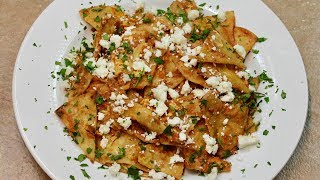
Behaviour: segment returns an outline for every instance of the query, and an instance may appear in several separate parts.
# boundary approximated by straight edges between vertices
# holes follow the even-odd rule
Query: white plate
[[[16,63],[13,81],[13,100],[16,118],[22,136],[26,145],[35,159],[52,179],[68,179],[70,175],[74,175],[76,179],[83,178],[78,162],[72,159],[82,152],[63,131],[63,125],[53,111],[62,104],[64,100],[61,84],[51,77],[50,71],[55,71],[55,61],[61,59],[71,46],[76,44],[80,38],[89,32],[83,32],[83,28],[80,24],[81,20],[78,13],[80,9],[91,6],[87,0],[56,0],[42,13],[30,29],[21,46]],[[214,1],[204,0],[197,3],[207,2],[207,5],[212,5],[213,9],[219,4],[221,10],[235,10],[238,26],[243,26],[253,31],[259,36],[263,36],[269,39],[264,43],[258,44],[255,48],[260,50],[259,55],[250,54],[246,61],[252,73],[256,69],[258,73],[265,69],[281,90],[287,91],[287,97],[284,101],[279,93],[274,94],[276,87],[269,89],[260,88],[260,92],[269,92],[270,103],[262,105],[263,113],[261,114],[262,122],[257,134],[261,141],[261,148],[254,147],[241,151],[236,155],[228,159],[233,163],[232,172],[219,175],[220,179],[230,178],[235,179],[243,178],[250,179],[272,179],[280,171],[292,154],[300,138],[305,123],[308,103],[308,91],[306,75],[302,59],[294,42],[286,28],[272,11],[259,0],[223,1]],[[99,163],[84,168],[93,179],[101,179],[106,174],[106,170],[98,170]],[[148,0],[146,6],[164,9],[169,5],[169,1]],[[131,1],[121,0],[120,4],[126,8],[137,6]],[[183,179],[192,179],[195,174],[187,174]],[[269,130],[268,136],[261,135],[265,128]],[[93,4],[101,4],[107,1],[93,1]],[[64,21],[68,22],[68,28],[64,28]],[[71,160],[67,161],[67,156],[72,156]],[[270,118],[268,115],[273,109],[273,113]],[[119,0],[107,2],[113,4]],[[280,109],[285,107],[286,113]],[[275,131],[270,126],[276,126]],[[243,174],[240,169],[246,169]],[[38,47],[32,46],[35,42]],[[44,130],[46,125],[49,130]],[[25,132],[23,128],[29,128]],[[259,165],[254,168],[255,163]],[[90,164],[86,159],[85,163]],[[271,163],[270,167],[267,162]]]

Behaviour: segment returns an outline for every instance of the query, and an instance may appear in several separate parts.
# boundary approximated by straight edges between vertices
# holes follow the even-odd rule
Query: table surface
[[[0,60],[1,64],[0,69],[0,119],[2,123],[0,123],[0,179],[50,179],[37,164],[27,149],[18,131],[12,105],[11,84],[15,60],[21,43],[28,30],[34,21],[43,10],[50,4],[51,0],[0,0]],[[320,60],[318,59],[320,56],[320,27],[320,4],[319,0],[311,0],[307,1],[303,0],[263,0],[280,18],[284,23],[294,38],[302,55],[307,71],[310,95],[309,113],[304,132],[299,144],[294,154],[284,168],[275,179],[319,179],[320,173],[320,120],[320,97],[316,94],[318,89],[320,89]]]

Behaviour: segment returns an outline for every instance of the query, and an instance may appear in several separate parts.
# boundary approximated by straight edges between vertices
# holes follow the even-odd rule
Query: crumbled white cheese
[[[214,35],[211,36],[212,40],[216,40],[216,36]]]
[[[115,67],[113,62],[103,58],[104,57],[100,57],[96,63],[95,64],[97,68],[94,69],[93,74],[103,79],[107,77],[108,78],[110,79],[114,77],[115,71]]]
[[[172,165],[178,162],[184,162],[184,158],[180,156],[177,154],[173,155],[175,156],[170,157],[170,159],[169,164]]]
[[[259,139],[258,138],[251,135],[246,135],[248,136],[243,135],[239,135],[238,138],[238,145],[239,149],[240,149],[250,146],[255,145],[259,143]]]
[[[142,51],[146,54],[144,54],[144,59],[148,62],[149,62],[152,55],[152,52],[150,50],[146,49],[145,49]]]
[[[194,20],[199,17],[200,14],[198,10],[190,10],[188,13],[188,19],[192,21],[193,20]]]
[[[108,49],[110,48],[110,42],[106,40],[102,39],[99,41],[99,43],[103,48]]]
[[[209,89],[202,89],[204,90],[200,89],[195,89],[191,92],[194,94],[195,98],[199,98],[200,100],[208,91],[209,93]]]
[[[151,132],[149,135],[146,131],[143,135],[144,136],[146,141],[150,141],[156,138],[157,133],[155,132]]]
[[[118,176],[119,172],[121,168],[120,164],[119,164],[115,162],[108,168],[109,173],[113,176]]]
[[[150,106],[152,106],[156,107],[155,112],[157,115],[161,117],[163,115],[167,112],[168,108],[164,102],[163,101],[159,101],[155,99],[151,99],[149,103]]]
[[[170,78],[174,77],[173,76],[172,72],[169,72],[166,76]]]
[[[163,82],[160,84],[155,88],[151,89],[151,92],[152,90],[154,96],[157,100],[165,102],[167,99],[167,94],[168,88],[164,82]]]
[[[239,78],[245,78],[243,79],[248,80],[250,77],[248,73],[249,72],[243,71],[240,71],[236,72],[236,73]]]
[[[206,151],[210,154],[216,155],[215,154],[217,153],[218,149],[218,145],[216,143],[216,139],[212,137],[205,133],[203,136],[203,138],[206,144]]]
[[[206,83],[214,88],[217,88],[221,82],[222,80],[223,79],[219,76],[213,76],[209,78],[205,81]]]
[[[119,117],[117,120],[118,123],[126,130],[131,126],[132,122],[130,117],[127,117],[123,118]]]
[[[185,130],[184,130],[180,132],[179,135],[179,140],[181,141],[185,141],[187,138],[187,134],[186,136]]]
[[[203,73],[207,72],[207,70],[204,66],[203,68],[202,66],[201,71]]]
[[[234,100],[235,96],[233,92],[228,92],[228,93],[220,98],[223,102],[232,102]]]
[[[113,119],[109,119],[111,120],[107,121],[105,125],[101,124],[99,128],[99,132],[101,135],[106,134],[108,134],[110,132],[110,128],[111,124],[115,121]]]
[[[151,71],[150,67],[146,65],[143,61],[139,60],[140,61],[134,61],[132,64],[133,69],[138,71],[142,71],[144,70],[146,72],[151,72]]]
[[[155,54],[156,57],[161,57],[162,55],[162,51],[158,49],[157,49],[154,54]]]
[[[179,93],[175,90],[170,88],[168,90],[169,96],[173,99],[175,99],[179,97]]]
[[[153,168],[151,171],[150,169],[148,176],[150,177],[154,180],[163,180],[167,178],[169,180],[174,180],[175,178],[162,172],[156,172]]]
[[[182,122],[182,121],[179,117],[175,117],[171,119],[169,117],[168,120],[168,124],[171,126],[176,126],[181,124]]]
[[[105,114],[101,112],[98,112],[97,116],[99,121],[103,120],[105,116]]]
[[[217,167],[213,167],[211,170],[211,173],[210,174],[206,174],[208,175],[206,176],[208,180],[215,180],[217,178],[218,172],[218,168]]]
[[[182,95],[186,95],[190,93],[192,89],[189,84],[188,80],[186,81],[185,82],[183,86],[182,85],[181,93]]]
[[[226,17],[226,13],[224,12],[219,12],[217,15],[218,18],[220,22],[224,22],[227,18]]]
[[[106,139],[104,135],[101,141],[100,140],[100,145],[103,149],[106,148],[106,147],[108,143],[108,139],[107,138]]]
[[[130,81],[131,81],[131,79],[129,75],[127,74],[123,74],[122,79],[124,83],[126,83]]]
[[[192,32],[192,28],[190,24],[191,23],[187,23],[182,27],[184,28],[182,28],[186,35],[187,34],[188,34]]]
[[[256,90],[255,86],[251,85],[249,85],[249,90],[255,92]]]
[[[124,32],[123,36],[131,36],[132,34],[132,29],[135,29],[137,27],[133,26],[129,26],[131,27],[127,27],[125,32]]]
[[[244,47],[240,45],[236,44],[238,45],[236,45],[233,47],[238,54],[243,58],[245,58],[247,53]]]
[[[187,43],[187,39],[188,38],[184,37],[185,32],[181,29],[177,27],[175,27],[174,30],[174,34],[171,35],[171,37],[170,41],[177,44],[185,44]]]
[[[110,38],[110,43],[114,43],[116,48],[119,48],[121,44],[122,39],[121,36],[117,35],[112,35]]]
[[[155,47],[161,49],[168,49],[168,48],[170,44],[170,37],[167,33],[165,36],[161,38],[161,42],[159,41],[155,41]]]
[[[224,118],[223,124],[224,126],[227,125],[227,124],[229,120],[227,117],[225,120]]]
[[[177,19],[177,23],[180,25],[182,25],[184,22],[182,17],[178,17]]]
[[[227,81],[224,81],[222,82],[218,85],[217,90],[221,93],[225,93],[233,91],[232,90],[232,86],[231,82]]]

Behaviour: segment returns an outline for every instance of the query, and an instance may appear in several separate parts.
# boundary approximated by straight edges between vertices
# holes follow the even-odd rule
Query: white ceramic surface
[[[52,78],[50,72],[56,71],[55,61],[61,59],[70,48],[78,43],[80,38],[91,34],[88,30],[84,31],[78,11],[83,8],[91,6],[87,0],[55,0],[39,17],[30,29],[22,44],[18,55],[14,72],[13,85],[13,103],[18,126],[26,145],[35,159],[48,175],[54,179],[68,179],[71,174],[78,179],[84,178],[80,169],[86,169],[92,179],[101,179],[109,177],[107,171],[97,169],[100,164],[91,164],[87,159],[84,163],[89,163],[89,167],[81,168],[79,162],[72,160],[82,152],[63,131],[64,127],[53,111],[64,102],[63,91],[63,84]],[[302,133],[306,118],[308,102],[308,90],[305,69],[299,52],[290,34],[275,14],[259,0],[251,0],[227,1],[219,0],[213,1],[204,0],[196,2],[200,4],[206,1],[205,14],[215,10],[216,5],[220,5],[220,10],[234,10],[236,14],[236,21],[238,26],[242,26],[251,30],[259,36],[263,36],[269,38],[266,42],[256,45],[255,49],[260,49],[259,55],[250,54],[245,62],[252,73],[255,69],[258,73],[265,69],[280,89],[279,93],[274,93],[276,87],[265,90],[262,86],[259,91],[269,93],[270,100],[269,104],[262,104],[263,113],[256,117],[261,119],[261,126],[256,134],[261,140],[261,148],[252,147],[244,150],[240,150],[238,154],[229,158],[233,164],[231,172],[219,175],[218,179],[270,179],[276,176],[293,153]],[[127,9],[135,7],[140,3],[136,3],[132,0],[111,1],[96,0],[92,1],[93,5],[118,3]],[[171,3],[166,0],[162,1],[148,0],[145,7],[150,7],[164,9]],[[186,173],[184,179],[201,178],[196,174]],[[284,101],[280,95],[281,90],[287,91],[287,97]],[[265,129],[269,130],[268,136],[261,135]],[[64,21],[68,22],[68,28],[64,28]],[[72,156],[71,160],[67,161],[67,156]],[[285,107],[286,113],[280,109]],[[271,118],[268,114],[273,110]],[[276,126],[275,131],[270,126]],[[246,169],[243,174],[240,169]],[[35,42],[38,47],[32,46]],[[48,126],[48,131],[43,127]],[[255,163],[259,165],[254,168]],[[267,162],[271,163],[270,167]]]

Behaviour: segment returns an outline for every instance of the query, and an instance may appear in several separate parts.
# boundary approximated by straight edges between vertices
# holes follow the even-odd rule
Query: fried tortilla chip
[[[235,43],[236,44],[243,46],[247,53],[248,54],[251,50],[257,41],[257,36],[255,34],[248,30],[244,28],[240,27],[235,27],[234,31]]]
[[[58,108],[55,112],[60,118],[65,125],[68,130],[69,134],[73,137],[74,142],[79,145],[85,155],[92,161],[94,161],[94,156],[95,146],[95,131],[97,118],[96,117],[97,111],[95,102],[93,98],[93,94],[88,93],[79,96],[75,98]],[[88,153],[87,149],[91,149],[93,151],[90,153]]]

